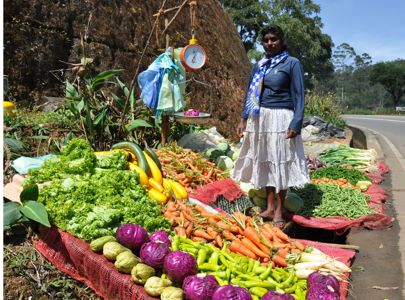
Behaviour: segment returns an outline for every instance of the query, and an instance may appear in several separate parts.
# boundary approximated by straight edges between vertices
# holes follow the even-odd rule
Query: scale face
[[[201,69],[204,65],[206,61],[206,55],[205,51],[200,45],[196,44],[190,44],[185,47],[182,50],[180,54],[180,59],[185,68],[191,70],[196,70]]]

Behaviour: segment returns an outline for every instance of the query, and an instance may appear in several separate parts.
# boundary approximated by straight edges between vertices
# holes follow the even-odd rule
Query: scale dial
[[[197,70],[201,69],[204,65],[206,61],[206,54],[204,48],[197,44],[190,44],[183,48],[180,54],[180,58],[181,62],[186,69],[191,70]]]

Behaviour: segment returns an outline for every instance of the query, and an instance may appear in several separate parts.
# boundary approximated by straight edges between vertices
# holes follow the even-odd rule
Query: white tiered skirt
[[[309,181],[309,176],[307,168],[301,136],[299,135],[291,139],[286,139],[288,127],[293,117],[293,111],[286,109],[277,109],[261,108],[260,115],[249,117],[244,135],[239,157],[235,164],[233,178],[238,181],[245,182],[253,184],[255,188],[260,188],[269,186],[275,187],[277,193],[281,190],[285,190],[291,187],[302,186]]]

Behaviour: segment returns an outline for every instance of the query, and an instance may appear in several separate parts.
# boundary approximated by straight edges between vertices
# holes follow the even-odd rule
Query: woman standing
[[[285,223],[283,212],[287,189],[294,186],[302,186],[310,180],[307,169],[302,140],[300,135],[304,114],[304,76],[302,66],[298,59],[290,56],[286,50],[283,30],[278,25],[271,25],[261,30],[262,45],[267,54],[253,68],[251,74],[247,91],[241,120],[237,128],[237,135],[243,138],[239,159],[237,160],[233,176],[237,180],[251,183],[257,188],[266,187],[267,197],[267,208],[260,216],[272,219],[274,226],[283,227]],[[276,193],[278,197],[275,205]]]

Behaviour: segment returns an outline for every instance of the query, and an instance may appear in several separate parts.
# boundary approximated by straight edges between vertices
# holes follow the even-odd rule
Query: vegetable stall
[[[248,214],[248,210],[235,210],[230,212],[190,199],[187,190],[191,191],[225,179],[224,172],[202,155],[175,145],[168,145],[158,150],[144,150],[138,145],[128,142],[122,142],[113,146],[111,151],[95,152],[83,139],[73,139],[65,146],[60,154],[45,161],[41,168],[30,170],[23,185],[41,184],[38,202],[43,203],[47,210],[52,228],[41,227],[41,233],[34,246],[60,269],[75,278],[83,281],[102,297],[108,299],[147,299],[154,296],[163,299],[224,299],[225,295],[235,295],[236,299],[312,299],[310,295],[327,294],[334,299],[345,299],[350,271],[350,262],[355,255],[354,251],[335,248],[321,243],[294,239],[257,216]],[[184,161],[183,169],[174,163]],[[190,174],[183,178],[181,174]],[[173,169],[167,168],[168,163]]]

